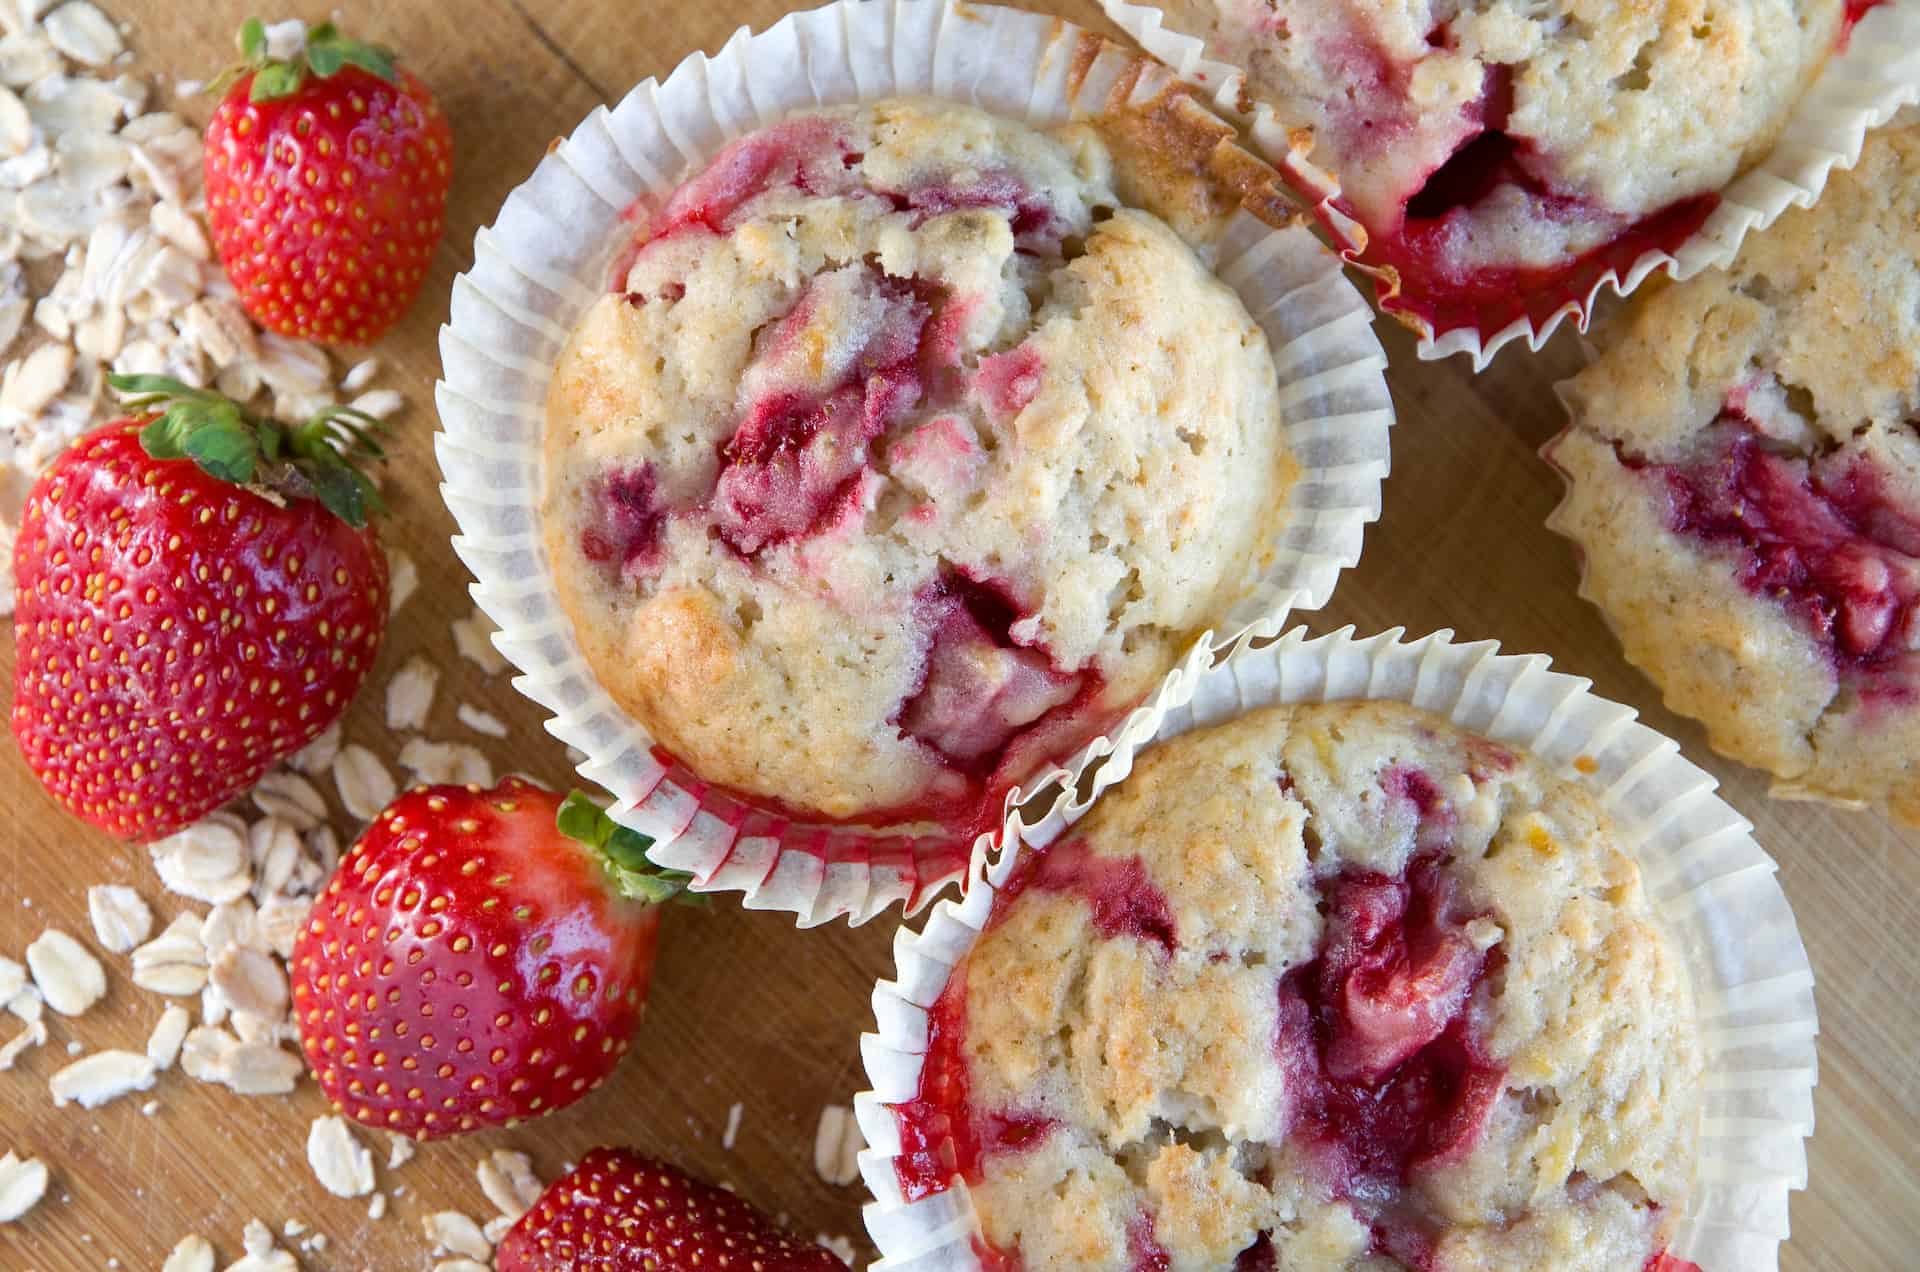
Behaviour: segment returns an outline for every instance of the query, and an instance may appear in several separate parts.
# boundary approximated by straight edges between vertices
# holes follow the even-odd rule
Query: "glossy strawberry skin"
[[[209,123],[203,144],[208,223],[225,268],[247,310],[264,326],[289,337],[333,343],[370,344],[394,324],[419,293],[442,232],[453,161],[451,128],[425,85],[402,69],[395,84],[352,65],[331,75],[309,78],[290,96],[257,103],[248,99],[254,76],[245,74],[227,91]]]
[[[552,1185],[501,1242],[495,1259],[499,1272],[652,1272],[656,1269],[712,1269],[721,1272],[843,1272],[843,1265],[832,1253],[782,1232],[766,1215],[735,1194],[690,1177],[658,1161],[624,1149],[602,1148],[591,1151],[574,1171]]]
[[[310,500],[274,501],[207,475],[185,460],[152,460],[140,446],[138,421],[121,420],[85,435],[38,480],[26,500],[16,547],[15,688],[11,725],[29,766],[56,799],[77,816],[124,840],[149,841],[191,824],[252,785],[270,764],[304,745],[343,713],[376,659],[387,623],[387,564],[372,532],[353,529]]]
[[[600,880],[594,854],[554,828],[560,797],[515,777],[487,791],[457,786],[420,787],[404,794],[379,814],[344,858],[314,907],[289,964],[294,1012],[310,1064],[325,1093],[346,1115],[364,1124],[423,1139],[517,1122],[573,1103],[614,1071],[641,1016],[655,952],[660,907],[614,896]]]

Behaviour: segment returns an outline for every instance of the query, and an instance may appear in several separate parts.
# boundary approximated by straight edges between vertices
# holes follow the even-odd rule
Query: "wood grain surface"
[[[45,1158],[55,1173],[48,1199],[22,1223],[0,1227],[0,1270],[155,1269],[180,1236],[198,1231],[235,1260],[242,1223],[256,1215],[277,1231],[291,1218],[328,1234],[328,1249],[298,1256],[306,1269],[426,1269],[431,1263],[419,1218],[446,1207],[489,1218],[472,1169],[487,1148],[521,1147],[547,1177],[598,1142],[626,1141],[728,1182],[807,1233],[860,1235],[860,1187],[829,1187],[810,1165],[818,1111],[864,1086],[857,1053],[873,979],[888,972],[891,920],[799,933],[789,919],[723,905],[669,917],[648,1020],[622,1073],[593,1099],[533,1126],[430,1146],[379,1184],[395,1198],[387,1218],[370,1222],[364,1203],[326,1196],[305,1165],[306,1127],[326,1107],[311,1082],[292,1097],[245,1099],[169,1071],[153,1090],[158,1112],[143,1117],[139,1095],[90,1111],[52,1108],[45,1079],[68,1060],[67,1045],[140,1047],[165,1001],[132,987],[124,958],[109,956],[110,996],[82,1019],[48,1016],[54,1040],[0,1079],[0,1147]],[[1823,1059],[1809,1189],[1796,1199],[1783,1268],[1871,1271],[1920,1268],[1920,838],[1863,815],[1768,800],[1760,777],[1711,755],[1698,728],[1667,713],[1592,611],[1575,598],[1572,551],[1540,527],[1559,490],[1535,451],[1561,423],[1550,387],[1580,356],[1569,332],[1538,357],[1513,347],[1477,379],[1463,361],[1422,365],[1404,335],[1385,331],[1400,414],[1384,517],[1317,627],[1443,629],[1547,654],[1671,735],[1714,773],[1778,860],[1818,974]],[[446,669],[431,735],[455,737],[454,705],[477,704],[512,722],[512,740],[485,744],[496,764],[561,784],[571,777],[562,748],[540,729],[541,711],[455,655],[447,624],[469,608],[431,453],[436,342],[453,276],[469,263],[473,236],[552,142],[590,110],[747,24],[763,26],[792,6],[773,0],[473,0],[368,3],[340,14],[360,34],[396,45],[437,92],[456,129],[457,159],[448,234],[420,303],[378,350],[388,367],[380,380],[408,396],[389,482],[397,512],[383,532],[421,562],[424,584],[391,634],[371,686],[419,650]],[[7,743],[0,750],[0,954],[16,957],[50,923],[92,942],[83,891],[99,881],[131,883],[168,918],[180,906],[159,888],[143,851],[116,845],[56,811]],[[211,75],[246,10],[235,0],[100,0],[131,26],[139,73],[162,83]],[[387,754],[378,691],[355,705],[346,732]],[[1089,0],[1032,3],[1111,34]],[[723,1149],[721,1132],[731,1104],[745,1105],[737,1144]],[[11,642],[0,642],[0,679],[12,683]],[[317,22],[327,6],[302,2],[294,10]],[[190,99],[181,109],[202,120],[208,104]]]

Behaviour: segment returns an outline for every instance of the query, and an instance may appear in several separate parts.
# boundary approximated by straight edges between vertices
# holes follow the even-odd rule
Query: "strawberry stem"
[[[693,878],[689,873],[655,866],[645,854],[653,842],[649,837],[615,822],[599,804],[577,789],[564,798],[555,821],[560,832],[598,852],[616,892],[627,898],[658,904],[677,897],[683,901],[696,900],[687,890]]]
[[[314,499],[354,528],[364,528],[369,512],[383,512],[386,506],[371,481],[356,465],[386,458],[374,435],[382,423],[364,412],[345,406],[325,406],[302,424],[290,427],[271,419],[253,415],[223,395],[158,375],[109,375],[109,385],[127,397],[123,405],[133,415],[151,415],[141,432],[142,447],[155,459],[189,459],[212,477],[240,485],[261,485],[293,497]]]
[[[270,58],[265,25],[258,17],[249,17],[243,24],[237,38],[241,61],[224,69],[208,88],[217,99],[241,76],[253,74],[248,98],[259,103],[286,97],[298,91],[309,75],[325,80],[348,66],[354,66],[389,83],[397,83],[396,54],[387,47],[344,37],[330,21],[307,30],[304,47],[290,59]]]

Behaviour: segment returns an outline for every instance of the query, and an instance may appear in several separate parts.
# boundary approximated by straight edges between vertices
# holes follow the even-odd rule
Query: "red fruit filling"
[[[1143,1210],[1137,1213],[1127,1226],[1128,1247],[1132,1272],[1165,1272],[1171,1265],[1170,1257],[1155,1239],[1152,1213]]]
[[[1310,1145],[1324,1185],[1335,1197],[1372,1197],[1405,1184],[1412,1170],[1456,1159],[1476,1142],[1501,1086],[1503,1070],[1486,1056],[1467,1021],[1467,1004],[1487,970],[1488,958],[1463,935],[1467,916],[1439,854],[1422,854],[1399,880],[1370,872],[1347,871],[1322,885],[1328,912],[1321,950],[1315,961],[1290,973],[1281,987],[1280,1057],[1290,1077],[1291,1135]]]
[[[1076,894],[1087,902],[1097,932],[1107,941],[1123,936],[1158,945],[1168,955],[1179,947],[1170,902],[1149,876],[1145,864],[1137,857],[1122,858],[1093,855],[1086,840],[1076,839],[1030,855],[1020,863],[996,899],[995,916],[1004,915],[1014,900],[1029,888],[1043,892]]]
[[[1650,1257],[1641,1272],[1703,1272],[1697,1264],[1678,1258],[1665,1250]]]
[[[1608,271],[1622,274],[1649,251],[1672,251],[1697,231],[1719,201],[1715,194],[1686,199],[1648,215],[1604,243],[1568,261],[1545,267],[1524,266],[1479,268],[1464,276],[1452,256],[1459,235],[1484,202],[1503,188],[1522,192],[1533,216],[1549,222],[1576,223],[1608,218],[1609,213],[1589,200],[1557,190],[1531,144],[1504,131],[1513,103],[1510,67],[1488,65],[1481,99],[1468,109],[1470,129],[1451,154],[1406,202],[1399,224],[1370,225],[1364,262],[1396,270],[1402,292],[1384,307],[1423,318],[1438,333],[1467,326],[1491,334],[1523,316],[1538,325],[1570,299],[1583,299]]]
[[[794,187],[811,194],[835,193],[851,185],[844,173],[855,158],[840,131],[830,120],[801,116],[752,133],[726,146],[705,170],[679,187],[648,222],[646,239],[655,241],[695,227],[717,234],[727,232],[738,209],[755,197],[775,188]]]
[[[974,379],[975,390],[991,411],[1003,416],[1015,415],[1031,403],[1038,392],[1045,366],[1040,354],[1029,346],[1023,345],[1002,353],[991,355],[981,360]]]
[[[902,733],[924,744],[952,768],[978,778],[992,772],[1011,739],[1050,712],[1074,702],[1086,676],[1057,670],[1043,650],[1019,645],[1010,633],[1022,614],[1008,593],[1000,588],[953,571],[922,590],[914,605],[921,625],[930,633],[922,684],[901,703],[895,720]]]
[[[1686,465],[1656,464],[1622,454],[1623,464],[1661,483],[1666,501],[1664,516],[1669,530],[1737,551],[1736,578],[1752,593],[1776,598],[1821,645],[1839,673],[1867,680],[1878,692],[1911,694],[1895,675],[1915,670],[1912,650],[1920,641],[1916,602],[1920,597],[1920,517],[1893,502],[1877,469],[1863,458],[1833,456],[1812,460],[1776,452],[1744,421],[1728,415],[1709,434],[1707,457]]]
[[[598,507],[600,514],[597,524],[581,532],[581,553],[593,562],[617,566],[623,577],[630,572],[649,574],[660,567],[662,539],[669,511],[657,498],[655,467],[649,462],[640,466],[611,473],[600,484]]]

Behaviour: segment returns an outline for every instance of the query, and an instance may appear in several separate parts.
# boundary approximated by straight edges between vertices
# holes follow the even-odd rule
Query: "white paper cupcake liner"
[[[1792,113],[1769,155],[1720,191],[1721,201],[1699,230],[1672,252],[1652,251],[1640,257],[1623,273],[1609,271],[1580,299],[1570,300],[1542,321],[1521,318],[1490,334],[1464,328],[1437,333],[1414,315],[1393,314],[1419,334],[1418,355],[1426,361],[1466,353],[1480,372],[1506,344],[1521,339],[1536,353],[1569,318],[1584,332],[1603,290],[1626,296],[1661,269],[1680,279],[1732,263],[1746,235],[1767,226],[1791,206],[1810,206],[1822,191],[1831,171],[1857,163],[1865,132],[1886,122],[1900,107],[1920,100],[1920,0],[1889,0],[1865,14]],[[1357,222],[1339,208],[1338,154],[1314,154],[1309,134],[1288,129],[1269,106],[1252,97],[1241,68],[1211,58],[1204,40],[1173,29],[1160,8],[1127,0],[1099,0],[1107,15],[1141,45],[1206,94],[1217,111],[1244,124],[1256,150],[1284,173],[1315,206],[1315,214],[1355,264],[1366,239]],[[1251,115],[1239,108],[1252,101]]]
[[[642,82],[614,110],[596,109],[507,199],[495,224],[477,234],[474,267],[454,282],[450,324],[440,333],[444,377],[437,390],[443,494],[460,528],[453,546],[477,579],[472,595],[501,628],[495,643],[521,672],[515,686],[554,713],[547,729],[588,756],[579,772],[615,795],[614,817],[658,840],[651,854],[660,864],[693,872],[698,890],[740,890],[748,906],[792,911],[809,925],[844,915],[859,923],[897,902],[913,910],[964,874],[969,845],[950,836],[914,837],[860,827],[800,825],[761,815],[662,766],[648,732],[618,707],[584,662],[545,559],[537,513],[545,397],[552,364],[581,313],[603,292],[614,249],[633,229],[620,216],[639,196],[665,194],[733,138],[804,108],[911,94],[961,101],[1045,127],[1181,91],[1166,68],[1050,17],[950,0],[845,1],[787,17],[759,35],[740,30],[716,56],[690,55],[664,82]],[[1302,224],[1276,230],[1242,211],[1219,243],[1217,273],[1240,293],[1270,338],[1282,385],[1286,438],[1302,469],[1271,569],[1186,659],[1188,672],[1243,633],[1276,633],[1289,612],[1325,605],[1340,572],[1358,561],[1366,525],[1378,518],[1393,415],[1371,311],[1334,256]],[[1067,787],[1115,742],[1099,737],[1053,773],[1036,775],[1027,793],[1057,778]]]
[[[892,1105],[916,1098],[928,1035],[928,1011],[987,921],[995,894],[1022,849],[1047,845],[1085,812],[1101,790],[1126,779],[1139,748],[1273,704],[1368,699],[1406,702],[1537,757],[1590,787],[1616,820],[1641,867],[1645,888],[1692,974],[1707,1065],[1699,1177],[1671,1251],[1710,1272],[1767,1272],[1778,1267],[1778,1246],[1788,1237],[1788,1193],[1806,1186],[1805,1138],[1813,1131],[1817,1023],[1812,972],[1772,858],[1751,838],[1751,825],[1715,794],[1715,779],[1680,756],[1677,744],[1636,722],[1633,710],[1588,693],[1589,681],[1553,672],[1545,656],[1500,656],[1495,642],[1456,644],[1448,631],[1405,643],[1399,629],[1359,641],[1347,630],[1314,639],[1298,627],[1265,648],[1246,648],[1169,695],[1089,781],[1089,790],[1038,827],[1007,826],[1005,853],[977,847],[965,896],[935,906],[921,931],[896,934],[896,976],[875,988],[876,1031],[861,1038],[870,1088],[854,1105],[868,1148],[859,1161],[873,1198],[864,1214],[887,1269],[971,1269],[979,1266],[969,1243],[978,1229],[965,1183],[913,1203],[903,1197],[894,1166],[902,1146]]]

